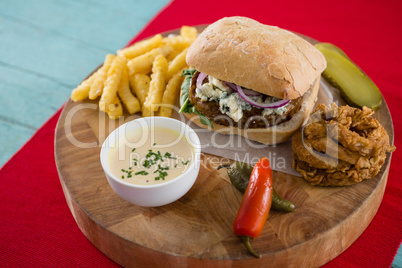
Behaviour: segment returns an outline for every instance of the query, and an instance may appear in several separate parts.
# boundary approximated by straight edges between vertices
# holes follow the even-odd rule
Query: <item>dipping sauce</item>
[[[159,184],[171,180],[184,173],[194,160],[194,148],[183,135],[170,129],[161,127],[145,128],[135,131],[127,133],[124,138],[119,140],[117,145],[111,149],[109,158],[111,171],[114,176],[121,179],[125,182],[140,185],[148,185]]]

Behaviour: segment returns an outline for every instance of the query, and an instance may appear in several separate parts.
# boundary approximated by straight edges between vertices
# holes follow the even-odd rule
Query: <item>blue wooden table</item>
[[[0,167],[4,164],[69,97],[71,90],[89,73],[102,62],[107,53],[115,53],[117,49],[122,47],[163,7],[168,4],[168,0],[85,0],[15,0],[0,2],[0,137]]]
[[[89,73],[102,62],[107,53],[113,53],[126,44],[129,39],[138,33],[153,16],[163,7],[168,4],[168,0],[96,0],[15,0],[0,2],[0,155],[0,167],[4,164],[69,97],[72,89]],[[400,248],[395,260],[392,267],[402,267],[402,253]]]

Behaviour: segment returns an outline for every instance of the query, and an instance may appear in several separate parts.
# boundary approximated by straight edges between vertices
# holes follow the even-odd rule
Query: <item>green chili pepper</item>
[[[253,169],[252,165],[245,163],[236,161],[231,165],[222,165],[218,167],[218,171],[221,168],[228,168],[228,175],[233,186],[238,190],[243,193],[244,193],[248,185],[251,174]],[[281,197],[273,188],[272,204],[271,208],[278,211],[293,212],[296,206],[290,201]]]

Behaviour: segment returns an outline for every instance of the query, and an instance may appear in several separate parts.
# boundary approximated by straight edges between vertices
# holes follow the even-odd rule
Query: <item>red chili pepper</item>
[[[257,163],[252,171],[249,183],[243,198],[233,226],[235,234],[239,235],[244,245],[253,256],[260,258],[261,256],[253,251],[250,245],[250,238],[256,238],[260,235],[268,216],[269,211],[271,207],[273,190],[271,169],[269,161],[266,157],[262,157]]]

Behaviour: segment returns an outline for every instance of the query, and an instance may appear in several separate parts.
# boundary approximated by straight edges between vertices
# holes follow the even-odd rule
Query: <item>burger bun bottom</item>
[[[213,128],[209,128],[209,127],[200,122],[199,116],[195,114],[189,114],[185,113],[186,117],[197,125],[202,128],[207,128],[215,132],[226,135],[240,135],[250,140],[260,142],[260,143],[270,145],[282,143],[290,139],[293,135],[307,120],[314,107],[319,89],[320,77],[318,77],[313,83],[309,90],[303,95],[302,103],[299,111],[295,113],[291,119],[283,123],[267,128],[241,129],[236,127],[219,125],[213,122]]]

